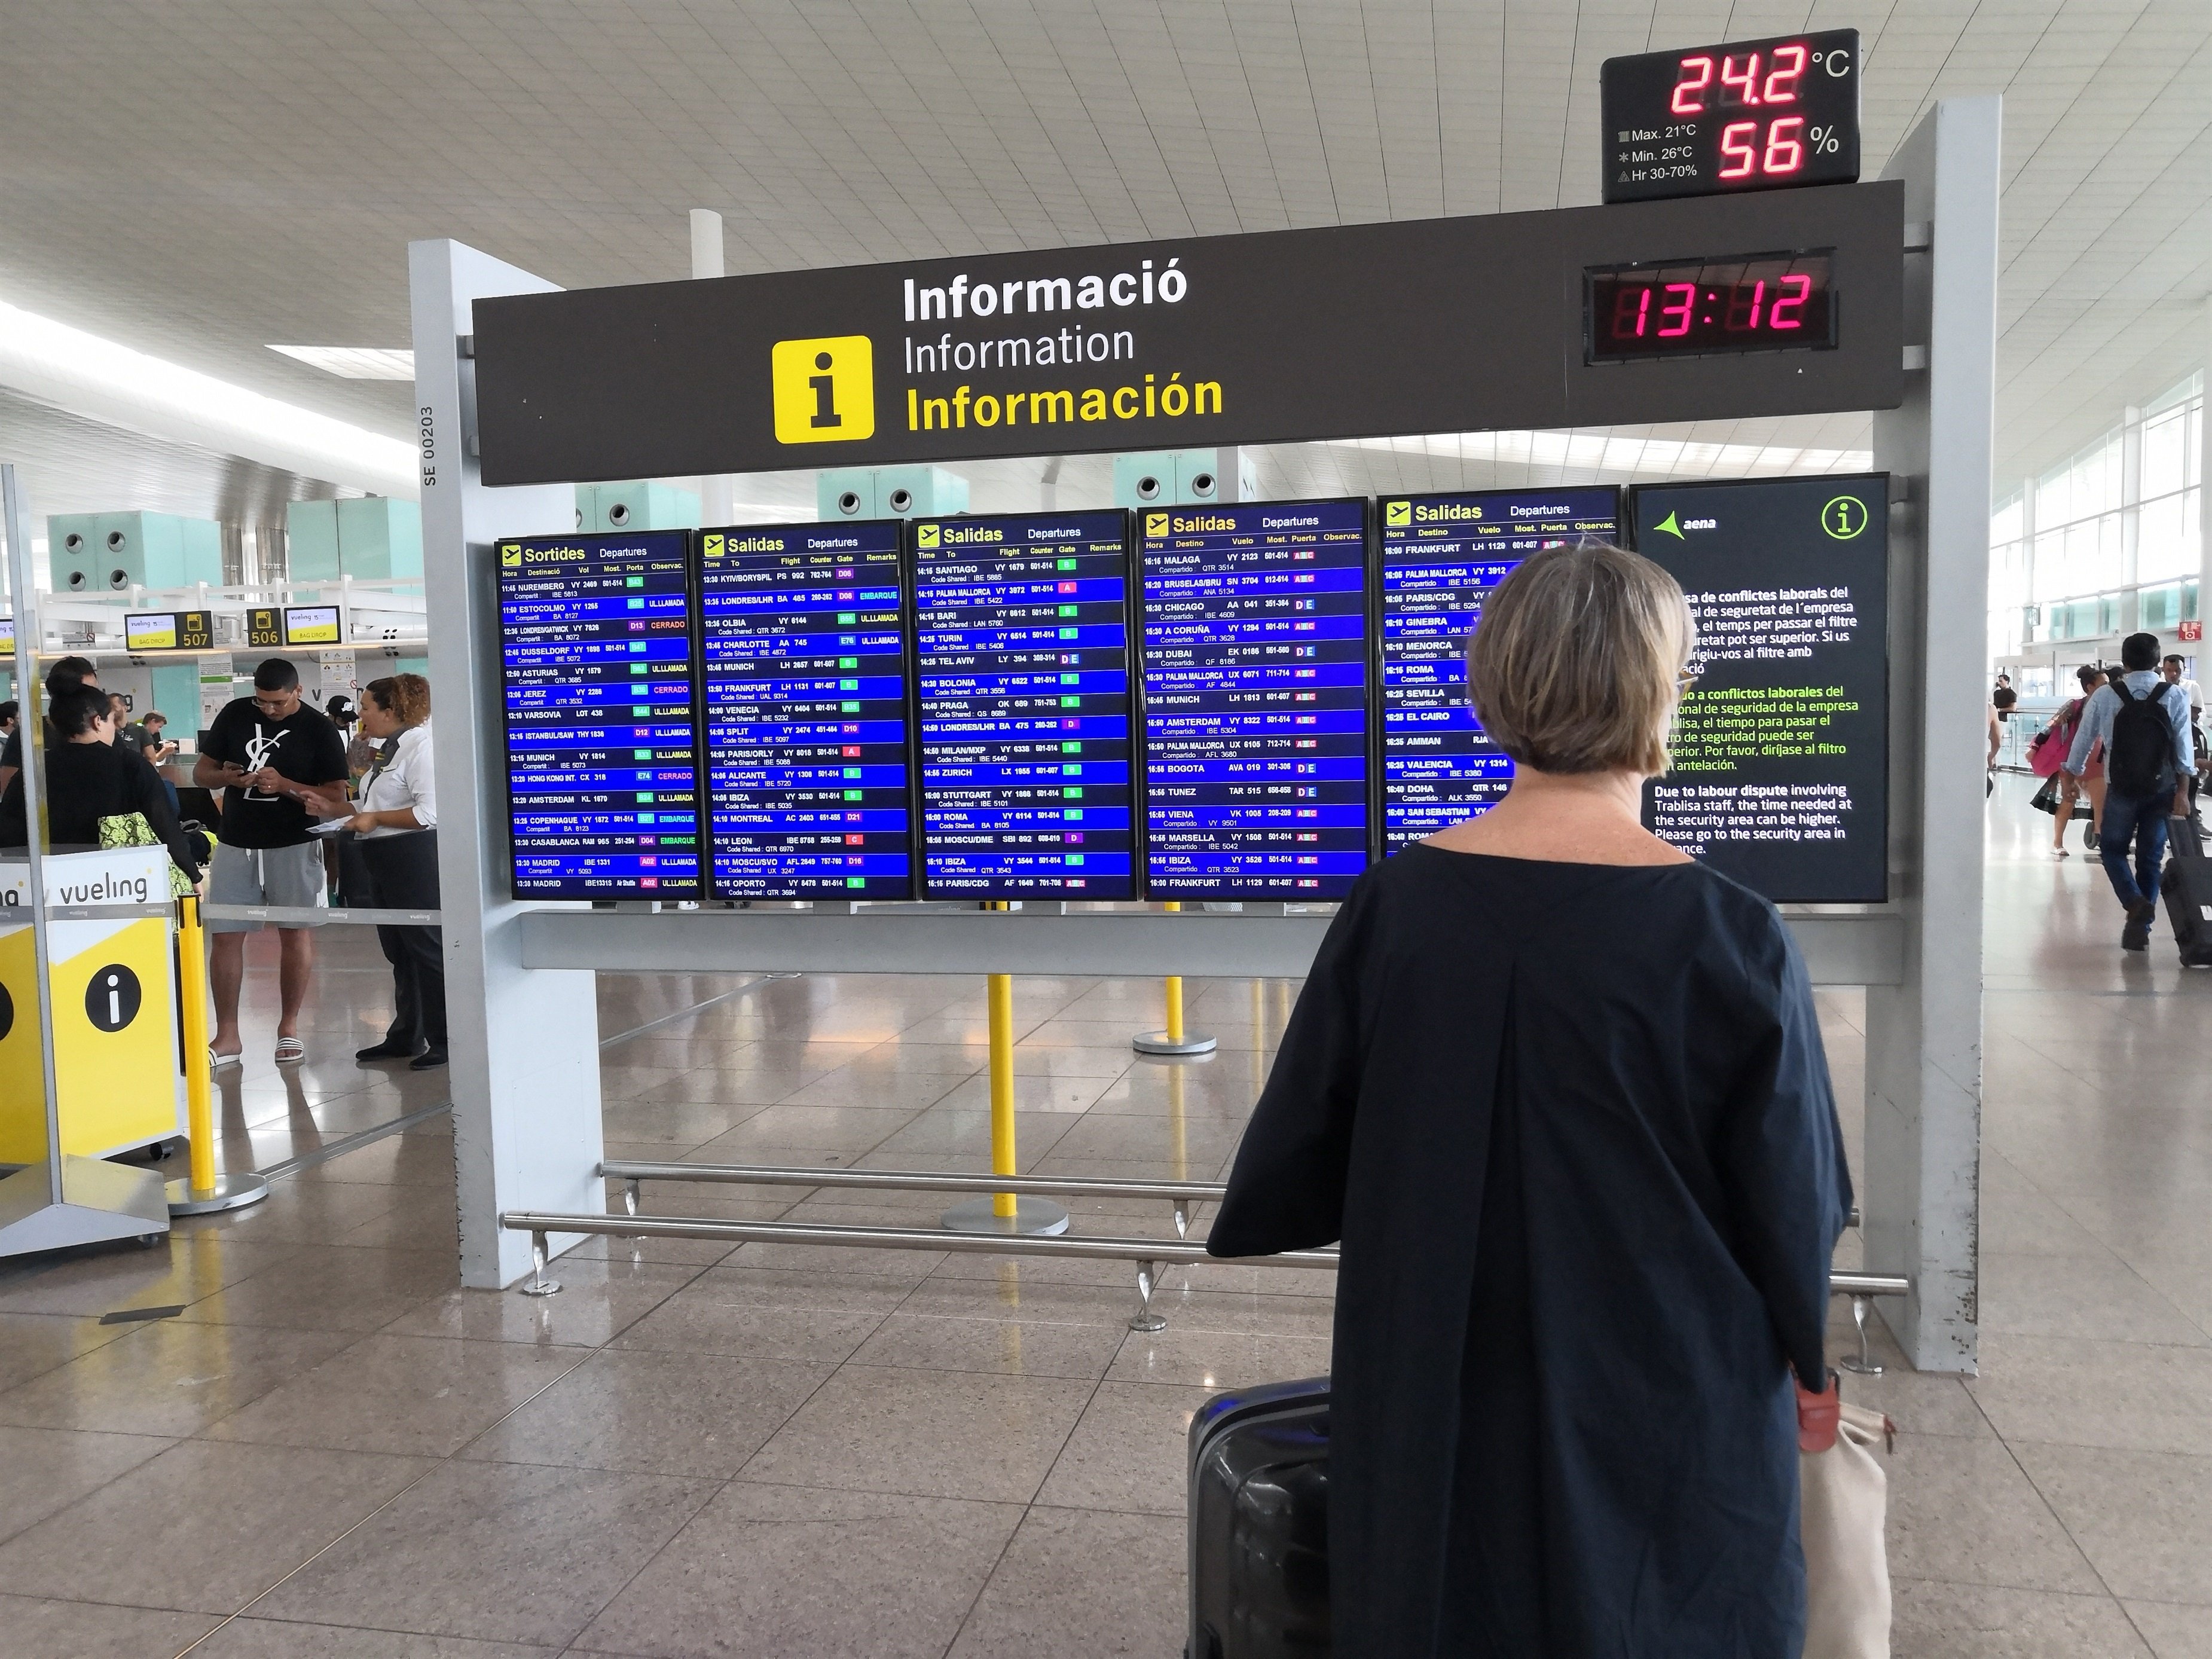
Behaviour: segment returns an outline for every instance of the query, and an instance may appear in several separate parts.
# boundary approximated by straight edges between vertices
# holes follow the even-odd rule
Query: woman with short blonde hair
[[[363,689],[360,713],[362,734],[378,747],[360,786],[357,809],[349,822],[377,908],[435,910],[439,904],[434,775],[431,744],[429,686],[422,675],[402,673],[371,681]],[[447,1065],[447,1027],[441,930],[434,924],[378,925],[379,941],[394,970],[394,1016],[383,1039],[356,1052],[360,1061],[407,1059],[412,1070],[428,1070]]]
[[[1489,596],[1469,648],[1469,687],[1478,720],[1516,767],[1501,802],[1370,870],[1342,907],[1311,969],[1207,1242],[1217,1255],[1261,1255],[1341,1241],[1330,1419],[1329,1576],[1335,1653],[1370,1659],[1479,1654],[1509,1659],[1796,1654],[1804,1633],[1795,1377],[1823,1390],[1829,1259],[1850,1206],[1850,1185],[1810,990],[1793,942],[1771,904],[1649,834],[1639,819],[1643,783],[1667,765],[1666,737],[1696,644],[1689,610],[1671,576],[1632,552],[1589,542],[1530,556]]]

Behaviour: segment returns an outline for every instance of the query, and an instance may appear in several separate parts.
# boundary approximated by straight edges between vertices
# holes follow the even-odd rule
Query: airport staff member
[[[364,687],[360,712],[362,731],[377,747],[361,787],[358,810],[349,822],[369,878],[373,907],[434,910],[440,904],[428,683],[421,676],[407,673],[374,680]],[[393,970],[395,1016],[383,1042],[356,1052],[358,1060],[409,1058],[411,1070],[427,1070],[447,1065],[447,1027],[441,930],[434,925],[378,925],[378,939]]]
[[[193,769],[196,785],[225,791],[208,896],[210,904],[326,908],[327,895],[322,849],[310,832],[309,803],[324,792],[343,789],[344,744],[328,717],[301,702],[297,671],[289,660],[272,657],[256,669],[252,696],[233,700],[217,714]],[[212,989],[216,1018],[210,1058],[218,1066],[237,1062],[242,1045],[237,1025],[245,933],[260,929],[260,922],[210,919]],[[281,1064],[306,1058],[296,1025],[313,965],[313,924],[279,924],[281,1009],[275,1058]]]
[[[1666,739],[1695,638],[1681,589],[1659,566],[1618,548],[1587,543],[1530,556],[1489,596],[1470,647],[1470,695],[1480,724],[1517,767],[1503,801],[1366,871],[1328,928],[1243,1142],[1206,1248],[1226,1257],[1342,1243],[1331,1383],[1328,1570],[1335,1652],[1389,1658],[1796,1655],[1806,1632],[1796,1378],[1823,1393],[1830,1258],[1851,1203],[1843,1145],[1807,972],[1773,904],[1644,830],[1642,784],[1668,767]]]

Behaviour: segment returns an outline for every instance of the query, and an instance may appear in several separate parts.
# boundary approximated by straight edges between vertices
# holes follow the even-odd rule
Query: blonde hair
[[[1649,777],[1664,772],[1668,762],[1666,738],[1679,696],[1680,675],[1695,646],[1695,630],[1686,600],[1673,577],[1653,562],[1607,543],[1587,541],[1540,551],[1515,569],[1486,601],[1468,650],[1469,690],[1484,731],[1516,763],[1546,773],[1579,774],[1625,769]]]
[[[364,696],[374,697],[380,709],[395,716],[404,728],[420,725],[430,714],[430,690],[425,678],[410,672],[373,680],[363,688]]]

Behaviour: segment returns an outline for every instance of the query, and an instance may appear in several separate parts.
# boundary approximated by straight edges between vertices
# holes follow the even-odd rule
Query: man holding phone
[[[333,723],[301,699],[297,671],[289,660],[272,657],[255,670],[253,696],[233,700],[216,718],[195,763],[194,782],[225,793],[208,889],[210,904],[325,909],[328,899],[322,848],[310,831],[313,808],[332,790],[343,793],[346,778],[344,745]],[[237,1062],[242,1048],[236,1017],[243,973],[243,934],[260,929],[259,922],[210,919],[211,984],[216,1018],[210,1056],[216,1066]],[[306,1058],[296,1025],[313,965],[313,923],[279,924],[281,1012],[275,1057],[281,1065]]]

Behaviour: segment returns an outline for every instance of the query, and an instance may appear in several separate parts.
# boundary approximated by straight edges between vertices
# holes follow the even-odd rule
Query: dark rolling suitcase
[[[2191,829],[2185,836],[2188,851],[2178,847],[2167,866],[2160,884],[2183,964],[2191,968],[2212,968],[2212,860],[2203,856],[2201,842]]]
[[[1329,1382],[1322,1378],[1274,1384],[1218,1395],[1198,1409],[1189,1431],[1188,1536],[1191,1617],[1187,1659],[1324,1659],[1331,1653],[1327,1527]]]

